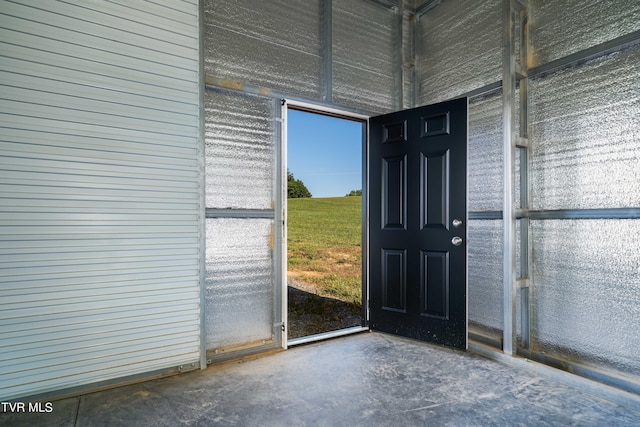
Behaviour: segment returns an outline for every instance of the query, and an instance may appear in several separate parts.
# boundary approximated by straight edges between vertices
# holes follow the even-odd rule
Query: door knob
[[[462,238],[458,236],[454,236],[451,241],[454,246],[460,246],[462,244],[463,240]]]
[[[452,225],[455,227],[460,227],[458,226],[462,225],[462,221],[459,219],[455,219],[452,221]]]

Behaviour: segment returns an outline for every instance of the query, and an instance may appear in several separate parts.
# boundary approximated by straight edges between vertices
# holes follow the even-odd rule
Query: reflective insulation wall
[[[208,89],[205,93],[205,110],[206,114],[205,133],[206,155],[206,207],[222,209],[269,209],[273,207],[274,160],[275,154],[273,103],[269,98],[221,90]]]
[[[409,15],[403,14],[403,6],[368,0],[335,1],[327,0],[277,0],[268,2],[256,0],[204,0],[205,33],[205,71],[210,82],[240,91],[254,91],[270,96],[318,102],[330,106],[362,112],[382,113],[401,108],[404,93],[402,89],[409,78],[403,80],[401,71],[403,64],[402,33],[409,28]]]
[[[531,201],[533,210],[640,207],[640,144],[639,140],[640,114],[640,46],[636,46],[592,60],[581,66],[562,70],[547,76],[532,79],[530,83],[530,119],[532,147],[531,178]]]
[[[472,212],[495,211],[501,210],[503,202],[502,135],[503,130],[502,123],[503,118],[502,105],[502,92],[498,90],[488,94],[471,98],[469,102],[468,178],[468,210]]]
[[[503,242],[502,229],[502,221],[489,215],[502,209],[503,162],[502,149],[502,91],[498,90],[469,100],[468,180],[468,207],[470,218],[468,226],[468,317],[472,327],[490,335],[500,335],[503,327],[502,284],[503,280],[502,261]]]
[[[640,252],[638,248],[638,237],[640,233],[640,219],[566,219],[532,221],[532,233],[534,240],[534,285],[532,299],[533,314],[532,323],[533,350],[551,357],[587,364],[608,370],[614,370],[625,376],[640,377],[640,359],[637,352],[640,347],[640,335],[637,328],[640,323]]]
[[[279,0],[262,1],[256,0],[204,0],[205,26],[205,72],[209,76],[305,96],[320,99],[323,93],[322,83],[324,69],[322,63],[323,48],[321,43],[322,13],[320,0],[307,0],[301,1]]]
[[[640,44],[597,58],[578,66],[561,70],[546,76],[533,79],[530,84],[531,198],[532,207],[537,210],[568,210],[573,216],[587,209],[601,209],[601,216],[611,215],[612,209],[640,208]],[[565,219],[532,221],[533,254],[532,339],[533,350],[554,357],[591,364],[603,369],[611,369],[640,377],[640,361],[637,354],[640,343],[637,327],[640,323],[640,250],[638,246],[640,219],[595,219]]]
[[[400,35],[396,24],[396,13],[392,10],[367,1],[335,1],[333,5],[332,30],[333,50],[333,102],[341,105],[365,109],[371,111],[388,111],[399,109],[397,92],[401,90],[397,83],[394,75],[402,54],[398,49],[397,39]]]
[[[206,263],[205,324],[207,350],[216,354],[250,344],[260,345],[274,341],[274,277],[273,210],[275,159],[274,102],[271,98],[209,88],[205,93],[206,195]],[[257,213],[264,218],[253,218]]]
[[[416,38],[417,74],[417,105],[431,104],[460,96],[465,93],[500,80],[502,71],[502,25],[502,0],[449,0],[443,2],[423,15],[418,17]]]
[[[503,326],[502,282],[503,278],[502,261],[503,242],[502,229],[502,220],[469,220],[468,233],[468,317],[472,330],[478,330],[490,336],[500,336]]]
[[[207,246],[206,303],[207,307],[205,320],[207,349],[219,353],[233,348],[237,346],[255,343],[259,345],[274,340],[273,332],[273,303],[274,299],[273,280],[273,245],[272,238],[273,220],[260,218],[207,218]]]
[[[640,45],[639,2],[559,1],[529,0],[528,4],[529,29],[528,68],[534,72],[529,79],[527,106],[518,103],[519,89],[515,92],[516,130],[520,124],[519,115],[524,109],[528,121],[529,157],[525,168],[520,168],[521,155],[516,151],[514,208],[520,208],[520,174],[527,174],[529,229],[529,303],[522,306],[519,292],[515,307],[519,350],[551,364],[573,363],[616,378],[640,378],[639,339],[636,326],[640,324],[640,218]],[[503,97],[499,89],[502,77],[502,1],[477,2],[465,0],[446,0],[418,16],[416,27],[416,103],[420,105],[471,93],[469,108],[469,229],[468,236],[469,318],[471,326],[494,334],[503,328],[503,177]],[[529,323],[529,345],[523,348],[521,316],[528,317]],[[515,229],[517,252],[524,243],[520,221]],[[522,273],[521,253],[516,253],[516,272]]]
[[[281,189],[277,188],[281,136],[280,103],[282,99],[302,101],[353,112],[381,113],[402,107],[402,88],[410,79],[402,81],[398,72],[402,64],[401,34],[408,28],[409,15],[403,14],[403,7],[366,0],[334,1],[328,0],[204,0],[204,58],[207,89],[205,94],[206,130],[206,228],[207,236],[206,263],[205,324],[207,349],[210,357],[250,347],[278,344],[280,327],[278,274],[281,263],[275,220]]]
[[[618,0],[603,1],[597,0],[564,0],[560,2],[545,0],[529,0],[531,12],[530,17],[530,66],[536,66],[550,62],[591,47],[631,33],[640,30],[640,1]]]

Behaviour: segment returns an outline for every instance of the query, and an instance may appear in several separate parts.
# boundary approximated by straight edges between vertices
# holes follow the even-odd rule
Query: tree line
[[[312,194],[301,180],[295,178],[293,174],[287,169],[287,184],[288,198],[311,198]],[[345,197],[352,196],[362,196],[362,189],[358,190],[353,190],[346,194]]]
[[[287,182],[288,198],[310,198],[313,196],[301,180],[295,179],[294,174],[287,170]]]

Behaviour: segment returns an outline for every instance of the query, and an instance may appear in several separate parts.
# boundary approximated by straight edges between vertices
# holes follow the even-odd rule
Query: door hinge
[[[283,322],[279,322],[274,324],[274,329],[280,327],[281,331],[284,332],[285,332],[285,323]]]

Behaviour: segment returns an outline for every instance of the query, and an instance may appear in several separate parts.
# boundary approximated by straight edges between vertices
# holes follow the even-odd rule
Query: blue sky
[[[294,174],[295,178],[302,180],[314,197],[341,197],[353,190],[362,189],[362,139],[363,123],[289,109],[288,114],[288,144],[287,151],[289,171]]]

